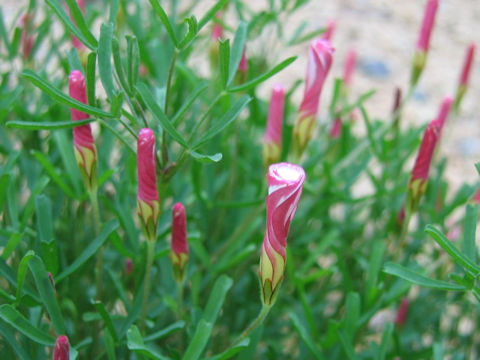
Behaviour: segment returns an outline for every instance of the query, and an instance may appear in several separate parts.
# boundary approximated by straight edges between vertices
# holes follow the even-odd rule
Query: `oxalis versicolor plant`
[[[210,8],[196,1],[121,0],[91,1],[31,0],[9,24],[0,13],[0,320],[0,359],[242,359],[474,359],[479,351],[474,320],[480,297],[475,233],[480,195],[475,185],[465,185],[453,195],[443,177],[446,162],[438,152],[446,126],[451,126],[466,93],[476,45],[468,49],[455,97],[445,96],[434,120],[409,127],[401,122],[404,112],[425,68],[439,0],[428,0],[413,60],[408,88],[395,91],[393,111],[381,120],[371,120],[364,106],[374,92],[351,99],[357,52],[348,50],[343,77],[335,79],[330,106],[320,106],[321,90],[328,85],[335,54],[331,39],[336,22],[311,32],[288,28],[288,18],[308,2],[299,0],[269,1],[264,11],[253,11],[243,0],[215,1]],[[297,66],[294,58],[271,62],[278,50],[310,41],[308,51],[297,55],[307,59],[306,76],[289,87],[276,83],[268,100],[257,96],[258,86],[288,66]],[[371,192],[361,196],[354,189],[367,180]],[[291,101],[292,93],[304,90],[300,105]],[[453,216],[466,206],[464,220]]]

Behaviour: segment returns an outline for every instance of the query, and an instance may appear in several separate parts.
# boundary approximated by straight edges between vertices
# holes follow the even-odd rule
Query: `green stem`
[[[95,233],[95,237],[99,235],[101,226],[100,223],[100,214],[98,202],[98,192],[96,188],[89,191],[89,196],[91,201],[93,214],[93,220]],[[97,299],[101,299],[102,285],[102,277],[103,255],[103,249],[104,248],[100,247],[97,254],[95,270],[96,294]]]
[[[270,310],[272,306],[273,305],[267,305],[263,304],[260,312],[257,317],[241,334],[232,344],[232,347],[236,345],[246,338],[257,328],[263,323]]]
[[[183,288],[184,282],[182,281],[177,281],[177,314],[178,320],[182,320],[183,318],[183,311],[184,313],[183,306]],[[184,344],[183,343],[183,334],[182,332],[178,332],[178,347],[179,353],[182,353]]]
[[[155,252],[155,246],[156,240],[147,239],[147,258],[145,274],[144,287],[142,306],[141,323],[141,328],[143,332],[145,329],[145,323],[147,311],[149,292],[150,294],[151,280],[151,273]]]
[[[408,204],[405,208],[405,218],[403,223],[399,241],[399,250],[403,250],[404,246],[405,248],[406,237],[408,233],[409,224],[411,220],[412,215],[412,211],[409,205],[408,207]],[[398,251],[397,254],[402,254],[402,251]]]

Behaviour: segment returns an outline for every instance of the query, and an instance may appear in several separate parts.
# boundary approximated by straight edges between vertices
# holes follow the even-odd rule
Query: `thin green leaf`
[[[149,1],[153,8],[155,12],[160,18],[160,19],[164,25],[169,36],[171,40],[175,47],[178,47],[178,41],[175,34],[173,27],[170,22],[166,13],[160,4],[158,0],[149,0]]]
[[[88,104],[91,105],[95,104],[95,86],[96,64],[96,59],[97,55],[94,51],[88,55],[87,62],[86,78],[87,98]]]
[[[43,153],[36,151],[32,151],[33,156],[35,157],[44,168],[55,183],[69,196],[76,199],[76,195],[72,191],[70,187],[65,183],[60,175],[56,171],[53,165],[49,161],[47,157]]]
[[[270,70],[263,74],[241,85],[226,89],[231,92],[238,92],[247,90],[254,87],[259,84],[276,74],[285,68],[297,59],[296,55],[295,57],[291,57],[283,61]]]
[[[123,89],[126,91],[129,96],[133,96],[132,90],[129,85],[126,79],[127,79],[123,69],[123,65],[120,54],[120,50],[119,43],[116,37],[112,37],[112,52],[114,63],[114,65],[118,80]]]
[[[160,123],[164,131],[181,145],[185,148],[189,147],[187,143],[165,115],[160,107],[153,97],[150,91],[146,85],[141,83],[136,86],[136,89],[156,120]]]
[[[9,239],[6,245],[5,246],[1,256],[4,260],[7,260],[8,258],[16,248],[20,242],[23,236],[23,233],[15,232],[9,237]]]
[[[3,42],[4,45],[8,52],[9,53],[11,52],[9,39],[8,38],[7,32],[4,21],[4,17],[3,12],[1,6],[0,8],[0,38]]]
[[[127,42],[127,77],[130,89],[133,89],[136,85],[138,81],[139,68],[140,62],[139,47],[137,38],[133,36],[126,36]]]
[[[252,98],[247,95],[243,95],[229,110],[229,111],[222,116],[203,136],[191,149],[196,149],[215,136],[226,128],[229,124],[235,120],[246,105],[250,102]]]
[[[83,14],[77,3],[77,1],[73,0],[66,0],[68,6],[72,17],[73,17],[75,24],[78,28],[84,37],[93,45],[97,48],[98,42],[97,40],[90,31],[87,25]]]
[[[182,358],[184,360],[195,360],[199,359],[203,352],[206,346],[211,334],[212,328],[212,324],[203,319],[198,323],[192,339],[184,354]]]
[[[387,353],[387,348],[390,340],[392,336],[393,330],[394,328],[392,323],[388,322],[385,326],[384,333],[383,331],[382,339],[379,351],[377,353],[376,360],[385,360]]]
[[[218,162],[222,159],[222,155],[221,153],[217,153],[213,155],[211,155],[201,154],[192,150],[189,153],[194,159],[202,163],[214,163]]]
[[[464,247],[463,252],[471,261],[475,263],[477,256],[477,252],[475,244],[476,234],[476,225],[478,217],[479,209],[478,204],[468,204],[466,210],[465,220],[463,232],[463,245]]]
[[[4,339],[11,347],[14,351],[20,360],[30,360],[31,358],[27,353],[23,346],[20,345],[15,338],[15,334],[11,332],[8,328],[3,325],[5,324],[0,323],[0,337]],[[1,17],[1,12],[0,14],[0,19]]]
[[[219,0],[215,5],[210,8],[200,20],[198,23],[198,31],[200,31],[216,14],[220,9],[230,1],[228,0]]]
[[[119,0],[110,0],[110,5],[109,22],[115,25],[117,19],[119,7]]]
[[[43,79],[30,69],[24,69],[21,75],[58,102],[88,114],[97,116],[102,117],[110,118],[114,117],[112,114],[105,112],[99,109],[82,103],[68,96],[56,88],[50,83]]]
[[[300,321],[295,313],[291,312],[288,315],[291,321],[293,326],[300,337],[310,351],[313,356],[317,359],[324,359],[324,358],[320,351],[317,347],[314,341],[311,337],[310,334]]]
[[[143,339],[137,327],[135,325],[131,326],[127,332],[127,348],[149,358],[163,360],[163,359],[167,360],[168,358],[163,356],[155,350],[149,346],[145,344]]]
[[[237,29],[232,46],[230,57],[228,79],[226,86],[229,86],[233,81],[242,57],[246,41],[247,33],[247,23],[241,21]]]
[[[347,293],[346,304],[346,314],[344,322],[344,333],[348,338],[352,343],[357,330],[359,317],[360,317],[360,297],[358,293],[354,292]]]
[[[55,343],[55,339],[49,335],[47,331],[42,330],[33,325],[19,312],[12,306],[8,304],[3,304],[5,305],[0,305],[0,319],[1,319],[26,336],[37,343],[48,346],[53,346]]]
[[[208,86],[207,84],[200,84],[199,86],[195,88],[190,96],[172,118],[171,122],[174,126],[179,120],[193,104],[196,99],[201,95]]]
[[[95,308],[100,315],[103,320],[106,327],[109,333],[112,337],[115,342],[118,340],[118,337],[112,321],[109,314],[106,309],[102,302],[98,301],[94,301],[93,304]]]
[[[224,40],[219,40],[219,51],[220,81],[223,90],[227,87],[229,75],[230,55],[230,42],[229,38]]]
[[[113,219],[106,223],[100,234],[95,238],[75,260],[72,264],[67,267],[64,271],[55,278],[56,283],[60,282],[76,270],[86,262],[89,258],[93,256],[108,238],[111,233],[117,229],[119,225],[117,220]]]
[[[61,21],[70,32],[81,42],[91,50],[95,50],[98,44],[92,34],[92,36],[95,41],[91,43],[90,39],[86,38],[80,30],[78,29],[64,10],[61,4],[56,0],[44,0],[57,15]]]
[[[344,350],[349,360],[357,360],[358,358],[355,353],[355,351],[351,342],[350,341],[341,330],[337,330],[337,333],[340,339],[342,347]]]
[[[249,346],[250,342],[250,338],[246,338],[244,339],[238,343],[230,347],[221,353],[216,355],[212,357],[207,358],[207,360],[224,360],[229,359],[231,358],[244,349]]]
[[[425,230],[445,251],[460,265],[470,272],[476,277],[480,274],[480,267],[475,264],[472,260],[458,250],[455,246],[442,232],[431,225],[427,225]]]
[[[463,286],[452,284],[444,281],[432,279],[424,276],[412,270],[391,262],[387,262],[384,266],[383,271],[388,274],[396,276],[415,284],[435,289],[442,290],[463,291],[467,289]]]
[[[212,291],[210,294],[205,310],[203,314],[203,318],[209,323],[214,324],[221,308],[225,300],[225,296],[233,284],[233,280],[226,275],[222,275],[217,279],[215,283]]]
[[[186,34],[185,36],[178,45],[178,48],[181,49],[188,45],[193,38],[197,35],[199,29],[198,28],[198,24],[196,18],[192,15],[184,20],[187,24],[188,29]]]
[[[82,72],[83,73],[85,72],[84,71],[80,58],[76,49],[72,48],[67,52],[67,56],[69,65],[69,71],[72,72],[73,70],[77,70]]]
[[[176,331],[185,327],[185,322],[183,321],[178,321],[170,325],[165,328],[155,332],[145,337],[144,340],[146,342],[154,341],[166,336]]]
[[[113,74],[112,69],[111,58],[112,48],[113,24],[102,24],[100,30],[100,37],[98,49],[98,59],[99,73],[101,81],[109,99],[112,99],[115,91],[112,74]]]
[[[35,281],[36,286],[44,305],[46,308],[57,334],[64,334],[65,332],[64,320],[62,316],[58,302],[57,303],[56,293],[47,274],[45,267],[42,261],[38,256],[34,256],[28,264]]]
[[[21,129],[28,130],[36,130],[34,131],[43,130],[50,130],[65,129],[72,128],[90,123],[96,120],[93,119],[87,119],[83,120],[75,121],[70,120],[66,121],[45,122],[29,121],[8,121],[5,125],[8,127]]]
[[[107,356],[108,360],[116,360],[115,349],[115,344],[113,339],[109,332],[104,332],[104,340]]]
[[[22,258],[18,267],[17,279],[16,300],[17,305],[20,302],[22,294],[23,286],[25,280],[28,263],[35,255],[35,253],[31,250],[29,250]]]

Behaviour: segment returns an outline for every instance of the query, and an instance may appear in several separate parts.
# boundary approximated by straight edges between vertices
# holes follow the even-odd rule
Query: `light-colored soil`
[[[309,22],[309,29],[323,27],[331,18],[338,22],[332,41],[335,47],[334,64],[321,101],[321,114],[325,114],[325,108],[328,103],[334,76],[342,76],[345,53],[353,47],[358,53],[358,66],[354,76],[351,95],[352,99],[373,88],[378,92],[365,104],[372,117],[386,118],[391,108],[394,89],[397,85],[406,89],[410,73],[410,65],[426,1],[412,0],[397,1],[379,0],[313,0],[288,20],[287,32],[292,32],[303,21]],[[427,66],[419,83],[416,94],[405,110],[405,121],[419,124],[423,124],[434,118],[443,97],[448,94],[454,95],[466,47],[472,41],[480,46],[480,0],[441,0],[433,33]],[[449,161],[446,175],[455,189],[463,182],[473,183],[479,180],[473,163],[480,161],[480,53],[476,53],[469,92],[465,96],[460,115],[456,118],[451,117],[441,151],[448,156]],[[262,88],[261,93],[267,96],[269,87],[275,82],[282,81],[288,86],[304,74],[308,44],[284,50],[278,45],[272,63],[294,54],[300,57],[295,63],[271,80]],[[8,22],[26,0],[2,0],[1,5]],[[213,4],[214,0],[201,0],[194,11],[199,16]],[[254,10],[265,9],[269,3],[265,0],[247,0]],[[373,64],[382,67],[388,71],[383,77],[367,69]],[[252,53],[260,51],[259,47],[264,45],[260,39],[248,46]],[[298,102],[304,87],[300,87],[294,97]],[[363,126],[361,120],[357,126]]]

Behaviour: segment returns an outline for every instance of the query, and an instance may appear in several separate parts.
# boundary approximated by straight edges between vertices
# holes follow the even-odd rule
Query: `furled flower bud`
[[[243,51],[241,59],[238,67],[238,71],[241,72],[246,73],[248,70],[247,52],[247,48],[245,44]]]
[[[424,133],[420,148],[417,156],[408,186],[408,194],[407,207],[409,213],[413,213],[417,208],[420,200],[426,190],[431,160],[440,134],[441,125],[437,118],[428,124]]]
[[[72,42],[74,47],[79,51],[83,51],[85,48],[85,47],[78,39],[78,38],[72,35]],[[76,0],[76,3],[84,15],[85,13],[85,7],[84,0]],[[72,16],[70,10],[69,11],[70,17],[73,22],[75,22],[75,21]]]
[[[395,324],[400,327],[402,327],[405,323],[408,311],[409,303],[408,297],[404,297],[406,298],[403,298],[397,312],[395,320]]]
[[[453,100],[454,99],[450,96],[446,96],[443,101],[441,106],[439,112],[437,119],[439,121],[440,127],[440,135],[444,126],[450,110]]]
[[[476,47],[474,43],[471,43],[468,47],[460,77],[456,95],[455,100],[455,109],[458,111],[460,104],[465,93],[468,87],[469,80],[472,66]]]
[[[430,42],[430,39],[435,20],[435,16],[437,11],[438,5],[438,0],[428,0],[425,10],[422,25],[417,42],[416,49],[413,60],[412,74],[411,79],[411,86],[414,86],[417,82],[422,72],[425,65]]]
[[[291,222],[295,214],[302,191],[305,178],[305,173],[302,167],[288,163],[279,163],[270,165],[267,176],[268,182],[268,195],[266,200],[267,214],[267,219],[265,236],[261,249],[259,273],[261,285],[261,298],[264,305],[271,306],[275,300],[283,277],[286,261],[286,254],[287,238]]]
[[[355,69],[356,63],[356,52],[352,49],[350,49],[347,54],[346,57],[344,68],[343,83],[344,88],[348,89],[351,86],[352,76]]]
[[[331,41],[333,33],[336,27],[336,21],[334,20],[329,20],[327,26],[327,27],[323,35],[323,39]]]
[[[53,360],[69,360],[70,356],[69,355],[69,342],[67,336],[63,335],[62,335],[57,338],[54,349],[53,356]]]
[[[33,21],[34,14],[27,12],[21,17],[20,24],[22,28],[21,39],[21,45],[23,57],[28,60],[31,58],[31,53],[33,48],[34,42],[34,36],[32,35],[35,28]]]
[[[269,165],[280,160],[282,148],[282,128],[284,108],[284,94],[285,92],[283,84],[277,83],[273,87],[270,101],[266,133],[264,139],[263,152],[264,164]]]
[[[157,224],[160,213],[159,195],[157,189],[157,181],[155,155],[155,136],[153,131],[147,127],[140,130],[137,142],[137,168],[138,182],[137,209],[143,231],[148,241],[156,241],[156,232]]]
[[[212,40],[218,40],[222,37],[223,33],[223,31],[222,27],[219,23],[215,23],[213,27],[212,34]],[[217,20],[220,20],[222,17],[222,12],[220,11],[218,11],[215,16]]]
[[[480,205],[480,187],[475,193],[471,200],[471,202],[475,204],[475,203]]]
[[[341,135],[342,125],[342,121],[340,117],[336,117],[333,123],[330,133],[330,138],[332,139],[336,139],[340,137]]]
[[[318,111],[319,100],[323,85],[332,63],[332,55],[334,50],[331,46],[329,40],[317,39],[312,42],[309,51],[309,55],[306,76],[305,89],[303,99],[299,109],[293,132],[293,146],[294,156],[299,159],[312,135],[316,116]]]
[[[97,160],[97,153],[91,129],[90,124],[87,124],[79,126],[73,128],[73,136],[75,157],[87,190],[94,191],[97,186],[96,166]],[[77,70],[73,70],[69,76],[69,93],[71,97],[80,102],[85,104],[87,103],[85,81],[83,74]],[[71,108],[71,115],[73,120],[77,121],[89,118],[89,115],[78,110]]]
[[[174,276],[176,281],[182,283],[185,277],[185,266],[188,260],[188,252],[189,254],[187,239],[186,216],[184,205],[180,203],[176,203],[173,207],[172,212],[172,235],[170,257],[173,267]]]

